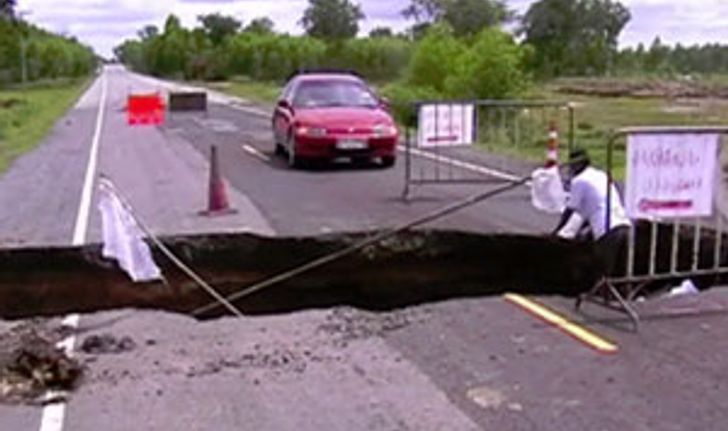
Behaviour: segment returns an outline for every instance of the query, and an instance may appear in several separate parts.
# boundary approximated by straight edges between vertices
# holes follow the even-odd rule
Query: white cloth
[[[533,205],[536,209],[552,214],[560,214],[565,210],[567,195],[564,189],[560,174],[557,165],[549,168],[541,168],[537,169],[532,173],[531,196]]]
[[[700,293],[699,289],[697,288],[691,280],[687,279],[682,282],[680,286],[672,288],[668,294],[671,297],[675,296],[692,295],[696,295]]]
[[[589,166],[572,179],[570,194],[567,206],[588,221],[590,227],[595,238],[598,239],[605,235],[607,230],[607,212],[609,207],[610,230],[620,226],[630,226],[631,223],[626,214],[616,187],[611,184],[611,203],[607,205],[607,194],[608,176],[602,171]]]
[[[101,214],[102,224],[103,248],[102,253],[103,257],[117,260],[121,268],[125,270],[134,282],[145,282],[162,279],[161,272],[153,260],[149,247],[143,240],[142,235],[134,219],[115,193],[113,186],[107,179],[101,179],[99,189],[99,201],[98,208]]]
[[[574,212],[569,219],[565,225],[557,232],[557,236],[561,238],[568,239],[575,239],[579,233],[584,223],[584,218],[579,215],[578,213]]]

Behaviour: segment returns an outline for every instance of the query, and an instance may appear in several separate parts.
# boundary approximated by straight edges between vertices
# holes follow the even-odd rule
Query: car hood
[[[327,127],[349,127],[353,126],[366,127],[371,127],[380,124],[393,124],[391,117],[387,112],[377,108],[330,107],[329,107],[327,108],[313,108],[297,109],[295,115],[297,121],[305,125],[309,125]]]

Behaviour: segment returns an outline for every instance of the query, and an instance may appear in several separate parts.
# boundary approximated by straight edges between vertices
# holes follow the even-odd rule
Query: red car
[[[368,162],[376,159],[385,168],[394,165],[399,133],[389,111],[389,106],[356,74],[341,72],[308,72],[294,75],[288,82],[275,109],[272,122],[276,153],[287,156],[288,164],[293,167],[299,166],[309,161],[348,158],[355,162]]]

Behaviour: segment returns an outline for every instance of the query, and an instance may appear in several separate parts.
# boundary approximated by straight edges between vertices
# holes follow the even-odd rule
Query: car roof
[[[289,77],[288,81],[310,81],[333,80],[341,80],[355,82],[362,82],[363,80],[359,74],[353,71],[333,69],[321,69],[317,70],[308,70],[296,71]]]
[[[328,73],[326,74],[313,74],[301,75],[294,78],[296,80],[300,82],[321,81],[339,81],[362,82],[362,79],[356,76],[344,74],[332,74]]]

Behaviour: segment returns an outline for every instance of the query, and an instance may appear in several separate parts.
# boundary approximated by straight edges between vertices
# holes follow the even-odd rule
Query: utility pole
[[[20,50],[21,72],[21,82],[24,87],[27,80],[27,58],[26,54],[27,48],[27,38],[22,34],[20,42]]]
[[[21,83],[23,87],[27,84],[28,76],[27,53],[28,37],[27,32],[25,28],[21,28],[20,35],[20,40],[19,44],[20,50],[21,79]],[[18,26],[19,25],[22,25],[22,18],[31,14],[31,12],[29,11],[16,12]]]

